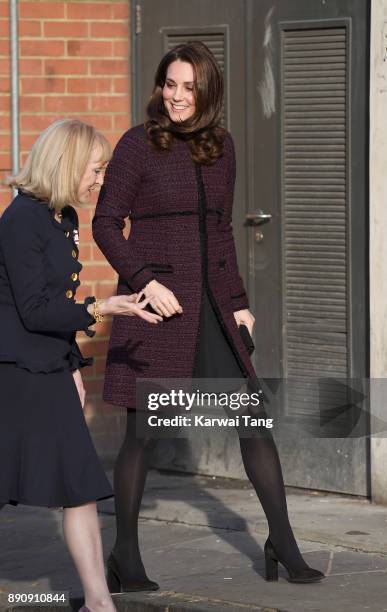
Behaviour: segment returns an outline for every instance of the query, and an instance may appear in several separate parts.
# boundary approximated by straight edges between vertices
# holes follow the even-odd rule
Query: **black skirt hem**
[[[14,506],[20,505],[24,505],[36,507],[56,508],[77,507],[92,502],[102,501],[114,497],[114,492],[106,495],[95,497],[97,496],[93,496],[86,498],[79,499],[70,503],[66,499],[66,503],[60,502],[45,502],[21,499],[16,500],[14,499],[9,499],[6,501],[0,501],[0,506],[8,504]]]

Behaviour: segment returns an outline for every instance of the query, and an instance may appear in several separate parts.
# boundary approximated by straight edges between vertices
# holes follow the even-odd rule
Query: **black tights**
[[[136,411],[128,410],[126,436],[116,462],[114,476],[117,529],[117,537],[114,549],[114,554],[126,581],[135,580],[143,580],[147,578],[141,558],[138,541],[138,517],[146,479],[150,454],[157,441],[151,438],[136,439]],[[277,449],[270,431],[263,427],[257,429],[253,437],[245,437],[246,431],[238,429],[239,440],[243,462],[246,473],[258,496],[268,521],[270,537],[277,553],[288,566],[295,570],[307,567],[297,546],[289,521],[282,472]]]

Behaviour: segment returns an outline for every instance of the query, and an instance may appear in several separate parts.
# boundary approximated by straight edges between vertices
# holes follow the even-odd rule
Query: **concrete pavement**
[[[293,612],[334,612],[387,611],[387,508],[370,504],[367,500],[329,494],[288,492],[289,514],[301,549],[308,563],[326,573],[327,579],[320,583],[308,585],[289,584],[284,578],[287,573],[280,567],[279,583],[267,583],[264,579],[263,545],[267,534],[266,519],[250,485],[243,481],[153,471],[149,474],[141,512],[140,533],[144,561],[149,577],[158,581],[161,587],[159,592],[116,595],[115,600],[119,611],[228,611],[247,610]],[[0,601],[2,609],[76,610],[82,604],[80,583],[61,538],[61,511],[7,506],[0,512]],[[71,596],[70,607],[13,607],[7,604],[8,593],[36,593],[67,592]],[[114,540],[114,504],[112,499],[99,503],[99,509],[106,557]]]

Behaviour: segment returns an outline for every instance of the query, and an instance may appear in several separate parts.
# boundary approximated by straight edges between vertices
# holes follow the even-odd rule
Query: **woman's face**
[[[91,193],[97,186],[101,186],[103,183],[105,170],[108,162],[102,164],[101,161],[103,152],[100,144],[96,143],[92,150],[92,152],[83,176],[81,179],[78,191],[78,197],[80,202],[85,203],[89,203],[91,198]]]
[[[191,64],[187,62],[176,60],[168,66],[165,83],[162,92],[165,107],[171,120],[175,122],[180,122],[186,120],[194,114],[196,108],[193,89],[194,83],[194,77],[193,68]]]

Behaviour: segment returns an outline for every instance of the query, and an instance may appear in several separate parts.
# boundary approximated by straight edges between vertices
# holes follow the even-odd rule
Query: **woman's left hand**
[[[73,376],[78,392],[82,408],[84,410],[86,392],[83,383],[82,377],[79,369],[76,370],[72,372]]]
[[[254,317],[248,309],[245,309],[234,312],[234,316],[238,327],[242,324],[246,325],[251,336],[252,336],[255,319]]]

